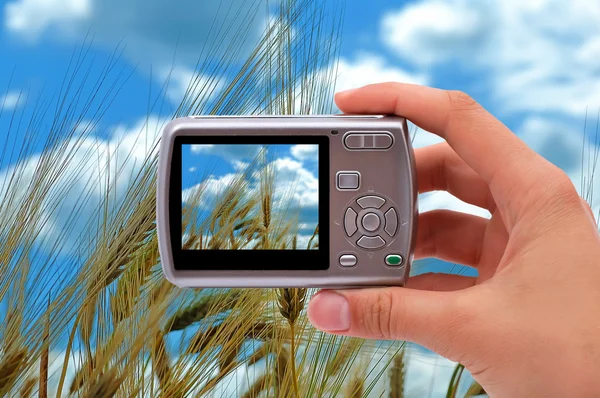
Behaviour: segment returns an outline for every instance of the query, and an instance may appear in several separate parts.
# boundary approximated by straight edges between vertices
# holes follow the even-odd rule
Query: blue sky
[[[466,91],[498,117],[531,147],[566,171],[582,194],[582,181],[588,181],[589,156],[581,154],[583,142],[591,153],[599,148],[594,136],[600,96],[600,3],[587,0],[488,0],[456,0],[368,1],[346,0],[337,85],[339,90],[392,79]],[[40,94],[51,96],[60,88],[70,66],[82,50],[86,55],[81,71],[88,72],[92,82],[98,77],[117,47],[119,56],[112,68],[111,79],[118,83],[113,102],[99,121],[93,124],[93,134],[82,150],[91,156],[98,156],[111,165],[124,157],[107,156],[116,152],[132,155],[123,176],[130,175],[142,161],[159,131],[175,108],[189,82],[205,41],[210,41],[220,26],[243,26],[248,43],[231,62],[240,63],[263,28],[268,14],[265,0],[200,1],[192,0],[120,0],[0,0],[0,108],[0,132],[7,131],[13,115],[30,114]],[[420,197],[420,211],[447,208],[486,216],[487,212],[461,202],[447,194],[437,192]],[[48,231],[59,232],[72,210],[65,206],[51,216]],[[437,137],[418,130],[415,140],[416,147],[439,142]],[[100,198],[99,190],[80,211],[82,215],[90,215]],[[260,6],[250,17],[235,19],[228,11],[228,6],[245,16],[254,5]],[[452,269],[453,265],[430,261],[428,270]],[[0,178],[12,164],[8,157],[0,159]],[[83,109],[90,92],[83,92],[77,106]],[[596,194],[592,204],[596,214],[600,209],[600,196]],[[52,108],[41,125],[49,130]],[[92,173],[75,166],[68,173]],[[600,188],[600,178],[591,181],[597,193]],[[171,70],[168,90],[162,86]],[[223,86],[218,83],[208,84],[217,91]],[[126,187],[126,177],[116,182]],[[56,186],[72,181],[65,177]],[[6,143],[0,139],[0,154]],[[437,390],[432,396],[444,396]],[[72,186],[74,192],[84,187]]]
[[[182,146],[182,197],[185,203],[196,190],[200,189],[202,193],[198,204],[200,221],[208,216],[218,200],[237,178],[243,175],[248,184],[247,195],[259,195],[261,177],[257,174],[262,167],[268,167],[274,171],[273,198],[273,213],[278,225],[285,225],[289,222],[298,222],[297,241],[298,248],[306,248],[318,222],[319,210],[318,145],[306,144],[289,145],[289,144],[250,145],[234,144],[199,144]],[[264,155],[264,163],[259,160]],[[290,240],[295,231],[291,231]],[[260,211],[258,206],[255,211]]]

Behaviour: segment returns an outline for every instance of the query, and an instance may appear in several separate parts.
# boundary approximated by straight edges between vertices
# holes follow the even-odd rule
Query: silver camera
[[[393,116],[371,115],[330,115],[326,116],[217,116],[188,117],[174,120],[165,127],[160,148],[157,199],[157,225],[162,266],[167,279],[179,287],[307,287],[334,288],[403,285],[408,277],[416,237],[417,217],[417,188],[415,164],[405,119]]]

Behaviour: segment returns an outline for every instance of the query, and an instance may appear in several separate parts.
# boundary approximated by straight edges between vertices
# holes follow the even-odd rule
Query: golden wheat
[[[2,358],[2,362],[0,364],[0,395],[6,394],[13,386],[21,372],[26,364],[28,352],[27,348],[20,348],[9,352]]]
[[[156,334],[153,350],[153,359],[152,361],[155,374],[158,380],[163,393],[168,390],[168,388],[172,380],[170,363],[164,340],[164,335],[160,332]]]
[[[102,199],[88,231],[78,235],[73,277],[60,277],[63,263],[42,263],[40,274],[28,274],[27,251],[18,249],[31,247],[43,224],[43,210],[51,188],[76,152],[60,141],[75,134],[84,116],[67,111],[50,122],[62,128],[51,131],[50,145],[42,152],[35,177],[22,200],[13,187],[0,202],[0,218],[5,224],[0,245],[0,300],[9,297],[11,313],[2,325],[3,346],[12,348],[0,361],[0,388],[5,396],[17,396],[31,379],[20,381],[39,359],[39,396],[47,394],[50,367],[59,364],[57,395],[62,396],[63,385],[68,382],[69,361],[79,357],[80,364],[69,390],[80,396],[155,396],[153,382],[156,376],[162,396],[179,397],[201,389],[210,394],[223,378],[240,365],[250,366],[265,358],[265,373],[247,393],[273,392],[280,397],[314,396],[315,384],[339,385],[346,376],[340,371],[328,376],[318,372],[320,364],[331,362],[324,349],[338,340],[305,327],[307,318],[302,315],[307,292],[303,290],[288,290],[279,296],[269,290],[197,292],[178,289],[163,280],[158,259],[155,230],[156,156],[151,154],[127,185],[124,199],[117,202],[116,179],[122,170],[109,170],[94,188],[101,191]],[[331,14],[323,12],[324,1],[282,1],[280,11],[244,64],[234,73],[234,78],[210,101],[192,85],[173,117],[191,114],[292,113],[325,113],[330,105],[329,92],[336,73],[330,65],[337,51],[337,30],[326,31],[322,24]],[[225,248],[298,249],[297,220],[285,223],[285,200],[275,201],[275,169],[265,153],[223,192],[209,217],[201,222],[189,207],[183,210],[187,249]],[[245,23],[223,59],[199,64],[196,83],[201,75],[215,80],[225,70],[250,24]],[[197,349],[191,351],[187,338],[181,338],[176,352],[170,359],[165,347],[176,341],[173,330],[192,338]],[[22,281],[53,292],[48,308],[32,292]],[[262,187],[254,193],[248,184],[248,173],[258,173]],[[260,348],[248,356],[241,347],[248,341],[259,341]],[[49,364],[49,350],[62,349],[56,364]],[[88,157],[79,167],[106,166]],[[318,248],[317,226],[307,248]],[[201,185],[190,203],[201,203],[203,191]],[[59,344],[65,331],[69,332],[66,349]],[[303,364],[296,375],[296,358],[301,355]],[[90,193],[85,192],[76,198],[79,206]],[[64,190],[55,195],[64,200],[70,191]],[[14,347],[27,346],[19,358]],[[75,145],[81,145],[87,135],[81,134]],[[99,118],[91,117],[91,131]],[[25,175],[23,165],[15,178]],[[59,242],[49,252],[59,252]],[[296,353],[299,341],[305,347]],[[71,133],[61,126],[73,126]],[[312,72],[323,71],[317,79]],[[72,106],[65,100],[65,110]],[[42,128],[34,122],[32,129]]]
[[[480,384],[475,381],[470,385],[470,386],[466,393],[465,394],[464,398],[469,398],[480,395],[485,394],[486,394],[485,390],[483,388]]]
[[[405,374],[405,348],[403,347],[394,357],[392,366],[389,373],[390,387],[390,398],[404,398]]]
[[[110,398],[115,396],[122,383],[124,379],[123,375],[119,375],[117,370],[113,368],[101,375],[95,382],[91,383],[89,389],[81,396],[84,398]]]
[[[346,396],[346,397],[351,398],[362,398],[364,393],[364,379],[357,375],[353,377],[353,378],[348,386],[348,390]]]
[[[31,397],[33,390],[35,386],[38,382],[38,378],[34,376],[33,376],[24,381],[22,385],[19,393],[21,398],[27,398]]]
[[[268,389],[271,382],[271,376],[267,374],[259,376],[249,388],[241,397],[244,398],[258,398],[259,394]]]
[[[226,311],[236,304],[242,293],[238,291],[234,291],[230,293],[224,293],[216,295],[207,295],[188,307],[177,311],[166,324],[165,332],[167,333],[173,331],[181,330],[203,319],[218,308],[218,312]]]

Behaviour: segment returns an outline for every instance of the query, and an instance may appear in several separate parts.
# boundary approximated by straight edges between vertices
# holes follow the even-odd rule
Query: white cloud
[[[600,50],[600,3],[586,0],[577,0],[566,2],[559,0],[541,0],[525,2],[520,0],[496,0],[483,2],[475,0],[424,0],[387,14],[383,19],[381,32],[383,41],[403,59],[422,66],[459,65],[468,71],[479,70],[488,78],[492,96],[505,111],[530,110],[549,112],[555,111],[579,115],[583,114],[588,106],[600,106],[600,68],[597,61]]]
[[[213,155],[221,157],[228,162],[239,166],[241,162],[250,160],[251,161],[255,159],[262,147],[261,145],[248,144],[250,145],[242,144],[233,144],[229,145],[215,144],[193,144],[190,148],[193,154]]]
[[[295,145],[291,147],[290,151],[292,155],[297,159],[301,161],[307,160],[314,161],[318,160],[318,149],[319,149],[318,145],[306,144],[298,144],[300,145]]]
[[[273,162],[276,179],[275,185],[276,189],[275,195],[277,200],[285,201],[291,199],[295,205],[301,208],[312,207],[318,206],[318,192],[319,184],[318,177],[304,168],[302,163],[287,157],[277,159]]]
[[[279,225],[296,218],[301,229],[298,238],[298,243],[300,247],[306,246],[318,221],[319,195],[319,184],[318,177],[304,167],[302,163],[289,157],[281,157],[273,160],[267,167],[273,167],[275,178],[272,201],[273,220],[283,220],[275,223]],[[199,202],[195,205],[204,210],[213,209],[218,201],[222,198],[225,191],[231,187],[232,182],[242,177],[243,170],[237,169],[236,173],[230,173],[220,176],[210,175],[197,185],[182,191],[183,202],[188,202],[194,193],[200,193]],[[243,192],[248,197],[260,197],[260,176],[258,170],[246,180],[247,185]]]
[[[240,178],[239,174],[230,173],[219,177],[210,176],[196,186],[186,189],[182,193],[182,199],[184,203],[188,201],[192,195],[198,192],[201,192],[201,200],[203,208],[212,208],[215,206],[215,202],[218,198],[235,180]]]
[[[336,92],[359,87],[369,84],[393,81],[417,84],[426,84],[430,81],[427,74],[408,71],[388,63],[383,57],[372,53],[359,52],[351,59],[344,57],[340,58],[336,64],[316,71],[307,79],[311,92],[316,93],[323,93],[323,85],[330,85],[334,83]],[[333,103],[332,90],[326,89],[327,96],[319,95],[316,104],[312,101],[301,101],[301,84],[299,83],[295,89],[294,95],[296,99],[295,106],[295,114],[306,114],[322,108],[335,113],[340,111]]]
[[[93,137],[83,139],[75,138],[58,146],[54,150],[43,154],[47,158],[55,158],[55,164],[62,164],[61,172],[55,171],[57,176],[42,206],[43,212],[42,218],[47,221],[40,237],[48,245],[59,239],[65,242],[64,250],[72,249],[77,240],[89,227],[93,227],[97,221],[93,216],[100,210],[99,206],[105,198],[106,191],[110,183],[111,197],[119,204],[128,188],[150,153],[156,153],[156,143],[165,121],[154,116],[140,120],[133,126],[116,126],[108,139]],[[29,192],[29,184],[38,170],[41,159],[41,155],[33,155],[18,165],[0,171],[0,198],[4,198],[8,191],[14,196],[11,203],[20,203]],[[11,219],[10,214],[15,211],[16,205],[2,208],[5,219]],[[9,184],[3,183],[15,173],[19,176],[19,181]]]
[[[392,81],[419,84],[427,84],[429,78],[425,75],[420,73],[412,73],[387,63],[383,58],[373,54],[363,53],[356,56],[354,60],[349,60],[345,58],[341,58],[338,64],[336,86],[336,91],[340,91],[353,88],[357,88],[368,84]]]
[[[302,207],[314,207],[318,205],[318,177],[305,168],[302,161],[295,160],[287,156],[274,158],[271,164],[274,168],[276,177],[274,199],[278,201],[292,200],[295,205]],[[257,145],[230,145],[208,144],[195,144],[191,146],[191,151],[196,154],[209,154],[219,156],[233,165],[238,172],[249,164],[243,160],[254,160],[263,146]],[[314,156],[316,145],[298,145],[290,147],[291,153],[297,158],[309,159]],[[215,178],[213,177],[205,182],[205,186],[215,187],[221,184],[222,190],[237,174],[230,174],[224,177]],[[266,156],[276,156],[280,155],[275,147]],[[213,191],[207,191],[203,195],[209,195]],[[221,179],[226,177],[226,181]],[[214,194],[218,193],[215,189]]]
[[[17,0],[5,4],[5,25],[7,30],[20,35],[28,39],[34,40],[47,29],[54,25],[60,25],[62,29],[67,29],[73,24],[82,22],[90,18],[92,11],[92,0]]]
[[[15,91],[12,91],[0,96],[0,110],[12,110],[18,107],[24,103],[26,99],[26,95],[24,93]]]
[[[593,192],[600,192],[600,178],[592,174],[595,153],[600,153],[600,142],[594,142],[596,127],[594,123],[588,126],[585,139],[583,133],[583,125],[580,130],[562,119],[554,117],[544,117],[533,115],[526,119],[517,130],[519,137],[532,149],[567,173],[578,190],[590,203],[595,214],[599,214],[600,208],[600,195],[586,196]],[[446,192],[433,192],[419,196],[419,208],[421,212],[437,209],[446,209],[478,215],[484,217],[491,216],[488,211],[463,202]],[[442,141],[439,137],[421,130],[417,131],[414,147],[426,146]]]
[[[600,192],[600,178],[592,172],[595,154],[600,152],[600,142],[596,142],[596,123],[589,123],[584,137],[583,124],[580,129],[557,118],[532,116],[527,118],[518,131],[521,139],[533,149],[567,173],[578,190],[590,203],[595,214],[599,214],[600,208],[600,195],[587,196],[591,192]]]
[[[225,86],[225,79],[214,76],[203,75],[192,69],[184,67],[174,67],[163,72],[161,76],[166,82],[168,78],[168,85],[166,94],[173,104],[180,104],[184,98],[198,98],[200,103],[213,98],[220,93]]]
[[[175,60],[175,65],[195,65],[200,55],[209,56],[219,60],[234,38],[245,42],[236,48],[239,56],[243,58],[255,43],[263,29],[267,14],[266,0],[248,2],[244,0],[230,0],[225,7],[218,1],[183,0],[176,2],[168,0],[155,0],[150,3],[143,0],[13,0],[5,6],[4,23],[6,30],[34,42],[45,34],[54,39],[59,33],[61,41],[78,41],[89,32],[96,43],[113,49],[122,41],[126,56],[143,69],[152,64],[163,67]]]
[[[312,237],[312,233],[308,235],[304,234],[298,234],[297,237],[297,248],[300,249],[306,249],[310,240]],[[314,238],[317,239],[318,242],[318,238]],[[315,242],[314,240],[313,243]]]
[[[395,50],[402,56],[421,65],[427,65],[447,59],[457,55],[457,47],[466,52],[487,30],[477,4],[471,4],[467,6],[457,7],[455,3],[435,0],[409,4],[399,11],[387,13],[382,20],[382,38],[384,42]]]

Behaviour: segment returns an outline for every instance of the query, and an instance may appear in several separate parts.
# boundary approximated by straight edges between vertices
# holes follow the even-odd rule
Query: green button
[[[391,254],[392,255],[387,255],[385,259],[385,263],[390,266],[397,266],[402,264],[403,260],[402,256],[401,255]]]

